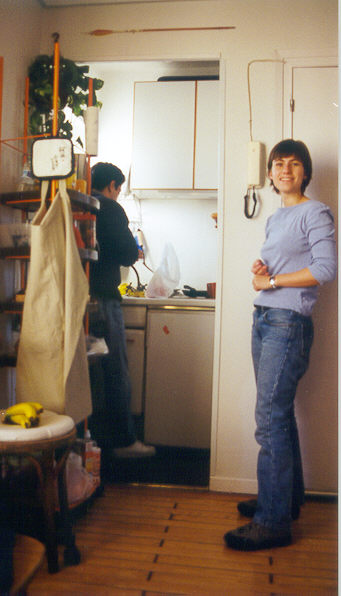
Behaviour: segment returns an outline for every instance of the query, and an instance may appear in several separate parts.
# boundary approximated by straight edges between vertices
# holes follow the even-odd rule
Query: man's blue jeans
[[[98,311],[90,316],[90,332],[97,337],[104,337],[110,353],[99,361],[90,372],[92,384],[93,414],[88,422],[92,435],[102,448],[126,447],[134,443],[136,439],[134,421],[130,410],[131,394],[131,384],[127,358],[125,329],[122,311],[120,304],[116,299],[98,299]]]
[[[292,310],[262,307],[255,307],[252,332],[252,354],[257,386],[256,421],[256,439],[260,446],[257,469],[258,487],[257,509],[254,518],[255,522],[272,529],[290,530],[292,504],[300,506],[304,501],[304,488],[301,457],[298,434],[294,410],[294,400],[298,382],[308,368],[310,350],[313,340],[313,326],[312,319]]]

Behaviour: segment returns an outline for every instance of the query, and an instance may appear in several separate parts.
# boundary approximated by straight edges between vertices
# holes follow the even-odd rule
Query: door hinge
[[[295,111],[295,101],[292,97],[290,100],[290,111],[293,112]]]

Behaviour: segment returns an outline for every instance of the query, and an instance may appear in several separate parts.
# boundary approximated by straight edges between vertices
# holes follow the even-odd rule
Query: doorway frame
[[[218,432],[219,388],[220,366],[221,359],[222,329],[221,321],[222,317],[222,282],[224,266],[224,232],[225,212],[226,176],[225,160],[226,152],[226,121],[227,117],[226,94],[226,84],[227,58],[223,57],[222,52],[217,55],[186,56],[188,55],[162,57],[158,56],[149,57],[133,56],[117,58],[113,57],[104,59],[99,58],[90,60],[74,58],[76,62],[87,64],[94,64],[103,62],[114,63],[134,62],[138,63],[155,62],[181,62],[185,63],[196,62],[218,62],[220,87],[219,92],[219,139],[218,143],[219,157],[217,200],[217,208],[218,220],[217,231],[218,235],[217,242],[217,268],[214,337],[212,384],[211,419],[210,444],[210,477],[208,489],[211,490],[211,478],[214,474],[216,467]]]

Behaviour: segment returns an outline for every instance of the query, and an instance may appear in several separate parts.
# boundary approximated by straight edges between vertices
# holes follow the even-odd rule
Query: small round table
[[[60,517],[63,540],[65,545],[64,558],[65,565],[77,565],[80,561],[80,555],[75,543],[68,506],[67,491],[65,480],[65,466],[67,457],[76,438],[76,430],[74,422],[71,417],[59,414],[46,410],[40,416],[40,422],[38,427],[26,429],[19,426],[0,423],[0,456],[5,459],[13,455],[27,458],[34,466],[37,473],[44,516],[46,552],[49,572],[54,573],[59,570],[58,557],[58,546],[55,516],[57,507],[55,491],[55,479],[57,481]]]

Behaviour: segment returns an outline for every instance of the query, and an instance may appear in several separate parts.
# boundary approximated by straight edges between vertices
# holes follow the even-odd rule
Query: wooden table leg
[[[41,460],[41,468],[42,474],[40,479],[42,484],[41,489],[44,514],[46,550],[48,565],[48,569],[50,573],[55,573],[59,571],[58,556],[58,546],[55,519],[55,485],[54,480],[55,476],[54,471],[54,450],[47,450],[43,452]]]
[[[33,441],[0,441],[0,454],[7,456],[12,455],[26,458],[33,463],[39,479],[40,495],[43,508],[46,552],[49,572],[54,574],[59,570],[58,553],[58,540],[56,522],[56,478],[58,481],[58,494],[60,506],[60,513],[63,537],[66,546],[64,554],[64,561],[66,565],[77,565],[80,561],[80,554],[76,546],[69,513],[65,477],[65,470],[66,460],[76,436],[76,431],[75,427],[64,435]]]
[[[66,460],[69,450],[67,450],[62,456],[57,465],[58,473],[58,491],[60,515],[60,519],[63,535],[63,544],[65,545],[64,556],[64,565],[78,565],[80,562],[80,553],[75,543],[75,537],[73,532],[68,503],[67,492],[65,467],[66,465]]]

